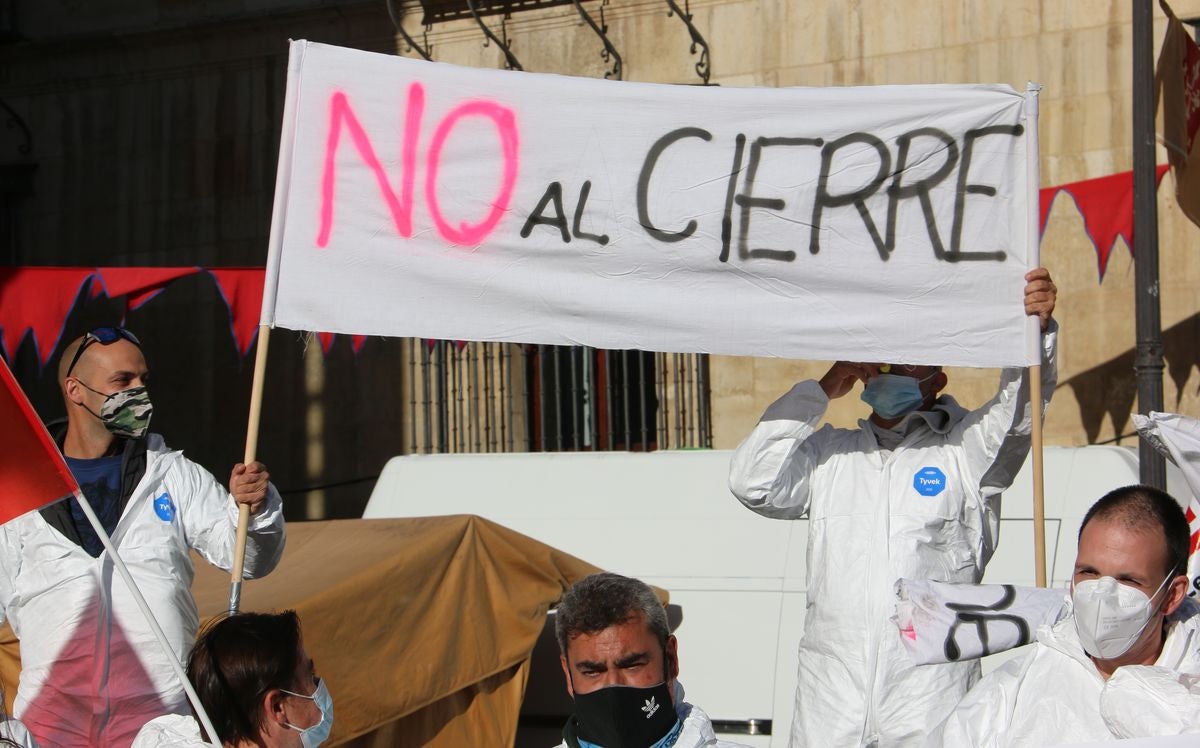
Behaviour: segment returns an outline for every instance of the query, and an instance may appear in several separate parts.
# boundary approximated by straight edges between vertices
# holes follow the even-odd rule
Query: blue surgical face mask
[[[890,374],[879,374],[868,381],[861,395],[861,399],[873,408],[875,413],[885,419],[897,418],[913,410],[923,403],[925,398],[920,389],[920,384],[936,374],[936,372],[921,380],[909,376]]]
[[[283,689],[280,691],[294,696],[313,700],[322,715],[319,722],[307,728],[303,728],[284,722],[288,727],[299,732],[300,737],[303,748],[315,748],[327,740],[332,730],[333,718],[333,706],[331,697],[326,687],[324,679],[319,679],[316,689],[311,695],[300,694]]]

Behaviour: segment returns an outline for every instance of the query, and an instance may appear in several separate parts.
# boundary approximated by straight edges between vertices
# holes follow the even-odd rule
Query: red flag
[[[1045,188],[1040,191],[1040,229],[1043,233],[1053,201],[1059,192],[1065,192],[1072,197],[1084,221],[1085,230],[1092,241],[1097,254],[1100,281],[1103,281],[1110,255],[1118,237],[1122,238],[1132,253],[1133,245],[1133,177],[1132,170],[1110,175]],[[1156,186],[1160,183],[1169,166],[1163,164],[1156,166]]]
[[[1186,518],[1189,524],[1190,539],[1189,550],[1189,560],[1187,566],[1187,574],[1189,581],[1189,596],[1196,597],[1200,592],[1200,498],[1193,496],[1190,500],[1185,513]]]
[[[1160,5],[1168,19],[1168,27],[1156,68],[1156,97],[1162,108],[1162,136],[1176,181],[1176,198],[1183,213],[1194,223],[1200,226],[1200,139],[1196,138],[1200,125],[1200,49],[1164,0],[1160,0]]]
[[[0,359],[0,381],[4,382],[0,390],[0,524],[74,493],[79,489],[61,454],[5,363]]]
[[[239,353],[246,355],[254,341],[258,331],[263,294],[263,287],[265,268],[212,268],[207,270],[214,278],[230,312],[231,328]]]
[[[163,290],[169,284],[176,279],[200,272],[199,267],[173,267],[169,268],[151,267],[106,267],[97,269],[104,289],[110,298],[125,296],[128,310],[136,310]]]
[[[25,267],[0,267],[0,346],[9,360],[16,356],[18,348],[27,333],[32,333],[39,363],[45,367],[59,343],[67,317],[85,283],[95,273],[93,268]]]
[[[321,346],[323,354],[328,355],[332,347],[335,337],[334,333],[324,332],[318,332],[317,336]]]

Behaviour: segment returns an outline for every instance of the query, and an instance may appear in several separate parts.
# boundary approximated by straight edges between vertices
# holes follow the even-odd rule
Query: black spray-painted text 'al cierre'
[[[895,154],[881,138],[866,132],[852,133],[830,141],[817,137],[758,137],[751,141],[742,133],[735,138],[722,215],[720,261],[728,262],[736,231],[737,257],[742,260],[763,259],[791,262],[798,256],[795,250],[775,247],[751,247],[749,238],[752,209],[782,212],[788,205],[784,199],[763,197],[754,193],[757,173],[774,148],[819,148],[820,166],[809,225],[808,251],[816,255],[821,249],[821,223],[830,212],[854,206],[882,261],[887,261],[896,247],[896,224],[900,203],[913,199],[918,200],[935,258],[949,262],[976,260],[1004,261],[1004,251],[968,251],[963,248],[963,219],[970,194],[988,198],[996,196],[995,186],[970,182],[970,166],[977,143],[989,137],[1020,137],[1025,130],[1020,124],[991,126],[967,131],[960,140],[941,130],[926,126],[903,133],[895,139]],[[664,134],[649,148],[636,182],[637,221],[650,238],[666,243],[679,242],[695,234],[699,224],[692,218],[681,227],[660,227],[653,218],[653,198],[649,185],[663,154],[672,147],[685,147],[683,141],[694,140],[712,143],[712,133],[699,127],[682,127]],[[579,194],[569,232],[561,182],[551,182],[521,228],[521,237],[528,237],[536,225],[556,227],[565,243],[573,238],[608,244],[609,236],[585,233],[580,228],[592,182],[584,181]],[[830,174],[838,151],[845,148],[870,149],[875,153],[876,174],[866,184],[850,192],[837,193],[830,188]],[[915,141],[933,139],[942,163],[929,175],[906,182]],[[937,186],[954,177],[956,186],[951,225],[946,239],[945,227],[938,226],[930,193]],[[882,229],[865,202],[882,189],[888,200]]]

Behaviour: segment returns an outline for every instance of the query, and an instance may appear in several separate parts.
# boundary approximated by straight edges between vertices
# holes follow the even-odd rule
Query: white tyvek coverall
[[[1127,666],[1118,668],[1106,683],[1079,643],[1073,616],[1038,631],[1038,640],[1027,654],[1006,663],[983,679],[961,702],[944,723],[929,736],[928,745],[961,748],[976,746],[1050,746],[1086,742],[1103,742],[1126,738],[1173,735],[1200,731],[1200,607],[1190,598],[1168,619],[1168,631],[1162,651],[1154,666]]]
[[[1001,492],[1008,487],[1028,454],[1031,416],[1023,369],[1005,369],[997,395],[979,409],[968,413],[947,396],[940,397],[932,413],[911,413],[899,427],[908,429],[903,441],[892,451],[882,449],[866,420],[853,430],[817,426],[830,402],[816,381],[803,381],[769,407],[757,427],[738,448],[731,462],[730,489],[748,508],[771,518],[810,520],[807,553],[807,607],[804,636],[799,647],[798,680],[791,746],[907,745],[919,743],[978,677],[978,662],[914,666],[889,619],[894,607],[894,584],[898,578],[978,583],[997,544]],[[1043,337],[1043,398],[1048,401],[1056,380],[1056,324]],[[926,469],[937,469],[945,486],[934,495],[923,495],[915,487],[919,478],[937,477]],[[932,493],[937,488],[924,483],[922,490]]]
[[[173,715],[165,715],[152,720],[143,727],[130,748],[209,748],[210,744],[203,740],[198,722],[193,716]]]
[[[18,720],[9,718],[0,722],[0,738],[5,739],[22,748],[39,748],[39,745],[29,732],[25,726]],[[3,743],[3,745],[8,745],[8,743]]]
[[[128,746],[144,723],[164,713],[189,713],[183,690],[124,581],[118,577],[106,550],[96,559],[48,524],[36,510],[0,526],[0,610],[20,640],[22,667],[14,711],[44,746]],[[156,433],[148,438],[145,473],[131,494],[112,539],[181,662],[191,647],[198,628],[198,612],[190,590],[194,572],[188,549],[194,549],[217,567],[231,567],[239,512],[230,494],[209,472],[167,447]],[[272,486],[264,509],[251,518],[245,560],[245,579],[271,572],[281,556],[285,538],[281,498]],[[160,501],[156,512],[155,501],[168,494],[173,511]]]

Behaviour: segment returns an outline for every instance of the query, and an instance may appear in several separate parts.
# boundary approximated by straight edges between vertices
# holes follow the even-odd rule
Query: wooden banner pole
[[[1037,587],[1047,587],[1044,495],[1043,448],[1043,426],[1041,364],[1029,367],[1030,387],[1030,399],[1032,411],[1032,453],[1035,573]]]
[[[260,325],[258,335],[244,457],[244,463],[249,464],[256,459],[258,434],[260,421],[270,329],[269,325]],[[231,575],[231,585],[229,603],[229,614],[235,614],[239,611],[248,527],[250,516],[250,507],[242,503],[239,507],[239,517]]]

